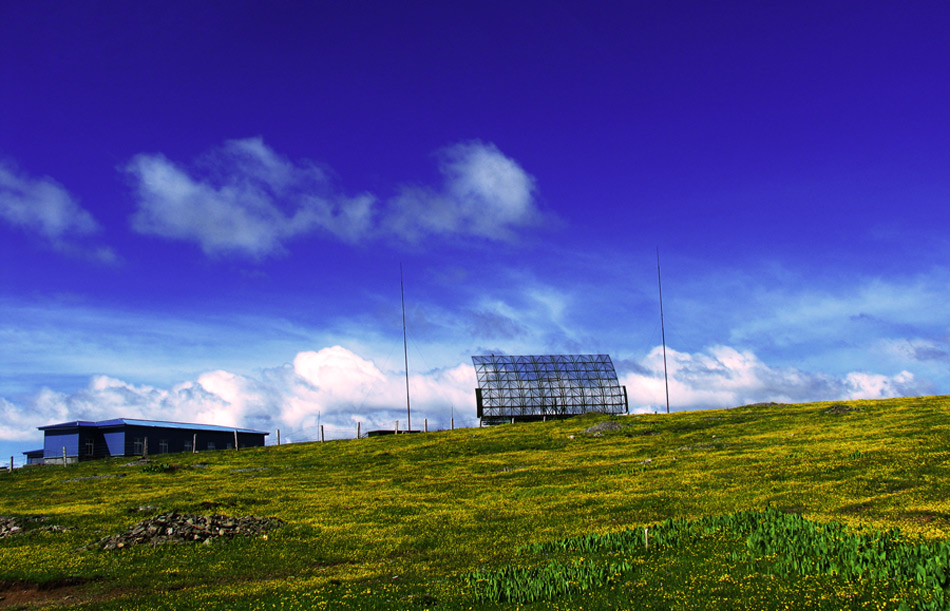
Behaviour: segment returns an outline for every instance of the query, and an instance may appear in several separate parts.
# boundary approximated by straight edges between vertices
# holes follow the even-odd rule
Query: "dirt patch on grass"
[[[839,511],[845,514],[864,514],[869,512],[873,507],[872,503],[868,502],[864,502],[843,506]]]
[[[0,580],[0,609],[17,608],[27,608],[47,606],[51,604],[78,604],[86,598],[81,595],[82,586],[94,580],[78,577],[68,577],[44,582],[10,581]]]
[[[915,523],[924,525],[936,522],[946,523],[949,516],[947,514],[935,512],[915,511],[903,513],[903,517]]]

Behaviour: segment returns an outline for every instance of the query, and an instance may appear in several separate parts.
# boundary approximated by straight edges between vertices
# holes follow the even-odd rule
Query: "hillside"
[[[610,585],[551,597],[534,603],[474,601],[481,585],[471,573],[520,566],[537,569],[556,557],[568,564],[582,562],[569,552],[518,549],[522,545],[655,525],[670,518],[690,520],[769,508],[816,523],[839,522],[863,533],[899,527],[901,546],[943,541],[950,530],[950,396],[873,401],[748,406],[725,410],[611,418],[592,416],[564,421],[230,451],[167,455],[145,467],[121,459],[24,469],[0,477],[0,516],[18,516],[25,531],[0,539],[0,608],[179,609],[460,609],[743,608],[771,608],[896,608],[899,600],[931,605],[908,581],[840,575],[782,576],[770,568],[776,554],[747,557],[745,540],[727,531],[705,534],[687,543],[633,550],[623,557],[634,567],[610,577]],[[171,510],[183,514],[276,517],[285,525],[252,536],[215,538],[208,544],[137,545],[106,551],[94,545],[98,540],[127,530],[146,518]],[[607,419],[620,427],[592,434],[582,431]],[[591,551],[613,559],[617,553]]]

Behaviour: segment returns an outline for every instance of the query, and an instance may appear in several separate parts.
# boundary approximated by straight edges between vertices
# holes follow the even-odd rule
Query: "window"
[[[95,445],[93,440],[89,439],[85,443],[85,456],[90,457],[94,456],[95,449]]]
[[[192,443],[191,441],[185,441],[184,444],[184,451],[187,452],[192,452],[193,448]]]
[[[163,439],[159,441],[159,453],[162,454],[167,454],[169,451],[169,447],[168,440]]]
[[[144,438],[133,438],[133,448],[132,455],[140,455],[144,453]]]
[[[208,450],[215,450],[215,443],[213,442],[208,442],[207,447]]]

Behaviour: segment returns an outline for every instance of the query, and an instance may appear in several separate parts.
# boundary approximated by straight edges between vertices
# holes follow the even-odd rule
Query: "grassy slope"
[[[924,538],[945,539],[950,528],[950,462],[950,396],[849,402],[860,410],[842,414],[825,413],[830,403],[756,407],[620,418],[624,429],[593,438],[580,432],[603,417],[437,433],[170,456],[168,462],[185,466],[203,462],[207,467],[157,474],[122,465],[126,460],[98,461],[71,467],[26,469],[0,477],[0,515],[49,515],[54,523],[76,527],[65,533],[31,533],[0,539],[0,578],[9,593],[40,583],[89,582],[39,593],[31,600],[49,606],[83,603],[91,608],[397,608],[431,606],[435,596],[439,608],[467,607],[460,576],[478,567],[508,564],[521,544],[653,523],[670,517],[689,518],[774,506],[815,519],[900,529]],[[178,545],[107,552],[73,550],[100,537],[126,529],[145,516],[129,512],[142,504],[187,512],[278,516],[290,524],[266,539],[241,540],[207,546]],[[122,477],[66,481],[95,475],[118,475]]]

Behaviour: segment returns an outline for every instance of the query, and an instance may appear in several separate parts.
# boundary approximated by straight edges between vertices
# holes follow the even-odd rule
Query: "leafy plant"
[[[166,473],[175,471],[178,468],[168,463],[150,463],[142,467],[142,471],[146,473]]]

